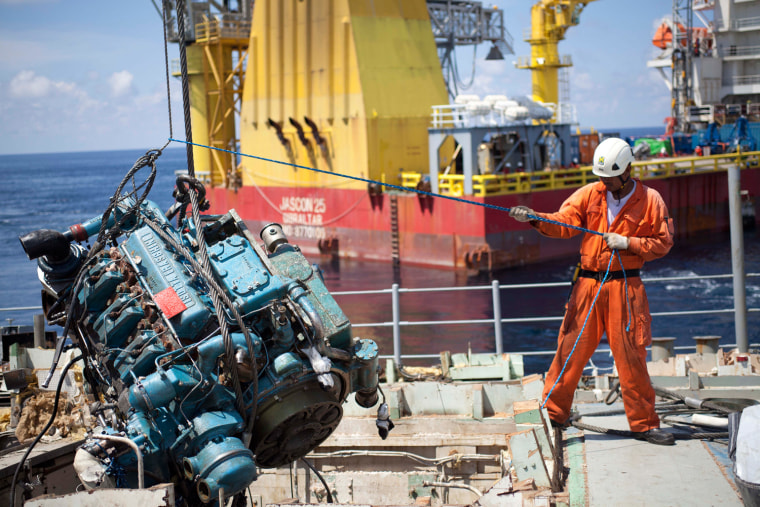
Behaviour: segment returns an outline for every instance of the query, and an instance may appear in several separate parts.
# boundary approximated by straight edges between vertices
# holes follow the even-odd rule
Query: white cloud
[[[149,94],[138,94],[130,72],[117,72],[110,75],[88,75],[80,82],[61,80],[30,70],[24,70],[4,81],[0,78],[0,117],[12,121],[0,122],[0,153],[16,153],[40,151],[82,151],[90,149],[116,149],[128,146],[153,146],[164,142],[170,133],[167,120],[165,83],[156,80]],[[180,131],[182,126],[181,84],[173,80],[172,90],[175,130]]]
[[[9,89],[11,96],[18,98],[37,98],[47,96],[53,87],[53,82],[46,77],[36,75],[33,71],[27,70],[23,70],[13,77],[10,83]]]
[[[51,104],[56,104],[67,107],[73,104],[80,110],[94,107],[98,102],[93,100],[86,91],[79,87],[76,83],[64,81],[54,81],[45,76],[39,75],[30,70],[23,70],[14,76],[9,83],[8,90],[9,96],[13,98],[31,101],[45,100]],[[59,100],[65,97],[71,100],[64,102]],[[34,107],[39,107],[40,102],[33,102]]]
[[[133,82],[134,76],[129,71],[123,70],[112,74],[108,79],[108,82],[111,88],[111,94],[115,97],[121,97],[133,93]]]

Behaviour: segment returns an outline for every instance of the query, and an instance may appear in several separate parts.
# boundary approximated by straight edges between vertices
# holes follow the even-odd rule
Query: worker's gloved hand
[[[629,239],[626,237],[616,233],[604,233],[603,238],[606,242],[609,248],[616,250],[624,250],[628,249],[629,245]]]
[[[528,222],[532,219],[527,216],[531,215],[535,216],[535,212],[531,209],[525,206],[516,206],[511,208],[509,212],[509,216],[520,222]]]

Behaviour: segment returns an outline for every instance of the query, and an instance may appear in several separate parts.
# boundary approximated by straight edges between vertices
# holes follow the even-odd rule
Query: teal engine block
[[[306,455],[332,434],[343,416],[342,403],[353,393],[358,404],[370,408],[378,402],[378,346],[371,340],[352,337],[351,324],[326,288],[320,273],[284,235],[278,224],[270,224],[255,238],[234,210],[222,216],[204,216],[199,226],[188,218],[175,227],[155,203],[131,203],[130,218],[118,221],[128,208],[123,204],[116,208],[105,226],[99,217],[61,232],[40,230],[20,238],[29,258],[38,258],[38,273],[43,286],[43,304],[50,318],[58,313],[58,323],[68,321],[68,337],[83,353],[85,379],[94,401],[90,409],[99,422],[102,434],[129,439],[139,447],[144,462],[145,483],[175,482],[189,502],[215,503],[222,488],[226,497],[243,491],[257,476],[257,469],[282,466]],[[137,456],[130,449],[94,436],[77,452],[78,474],[87,487],[136,487]],[[121,236],[107,247],[87,249],[80,242],[117,223]],[[207,265],[202,265],[197,227],[202,226]]]

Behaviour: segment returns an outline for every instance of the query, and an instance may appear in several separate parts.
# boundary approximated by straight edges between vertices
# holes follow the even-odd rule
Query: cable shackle
[[[202,212],[208,210],[210,206],[210,202],[206,198],[206,190],[204,184],[198,179],[192,176],[185,174],[180,174],[176,179],[176,188],[174,191],[173,195],[177,201],[187,204],[191,202],[189,191],[191,188],[196,193],[199,204],[199,208]]]

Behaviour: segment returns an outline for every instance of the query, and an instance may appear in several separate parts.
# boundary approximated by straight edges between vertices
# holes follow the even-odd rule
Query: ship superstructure
[[[653,42],[662,52],[648,62],[648,66],[659,70],[672,94],[672,123],[675,131],[692,132],[713,123],[721,125],[731,122],[743,115],[751,121],[760,120],[760,0],[673,0],[671,16],[656,31]]]
[[[536,78],[532,97],[457,95],[451,104],[452,84],[445,71],[455,46],[491,42],[491,58],[512,50],[503,17],[476,2],[442,1],[367,2],[360,0],[289,2],[260,0],[223,11],[211,10],[230,6],[192,2],[186,15],[189,38],[186,76],[190,86],[193,134],[196,174],[208,184],[213,213],[235,208],[251,230],[278,221],[306,254],[455,268],[490,270],[572,256],[577,250],[576,243],[550,241],[507,218],[505,209],[522,204],[537,210],[555,210],[577,187],[595,180],[589,169],[573,162],[573,123],[562,121],[565,102],[540,90],[561,87],[558,71],[566,65],[550,66],[566,29],[578,23],[578,16],[589,1],[557,2],[543,0],[537,4],[542,26],[531,31],[532,54],[528,63]],[[680,236],[728,228],[724,169],[734,158],[638,163],[633,174],[650,182],[668,202]],[[757,168],[755,157],[741,166]],[[580,154],[594,151],[590,143]],[[248,29],[247,44],[241,35]]]

